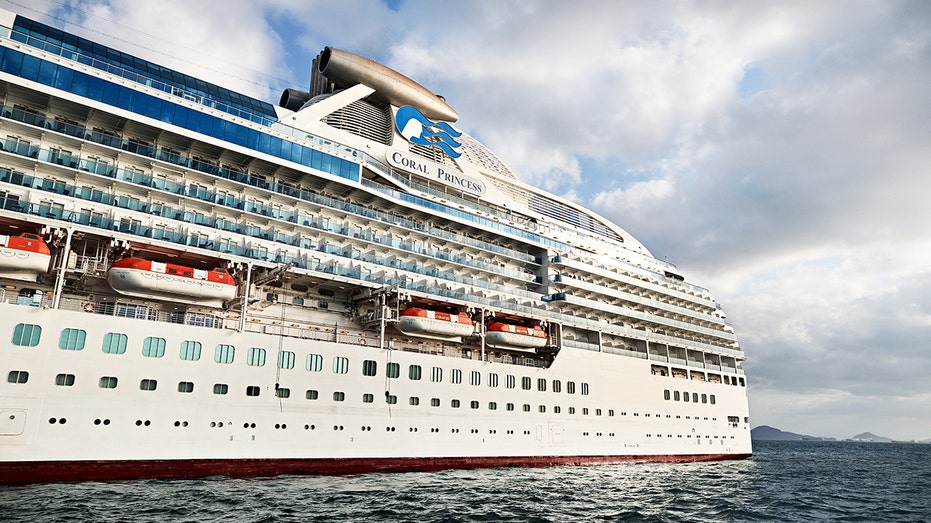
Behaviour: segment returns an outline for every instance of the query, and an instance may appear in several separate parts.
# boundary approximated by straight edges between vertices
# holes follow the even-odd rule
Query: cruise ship
[[[633,235],[588,209],[524,183],[496,155],[456,125],[459,115],[446,100],[394,69],[330,46],[315,57],[309,87],[286,89],[277,104],[258,100],[4,10],[0,14],[0,294],[0,393],[0,483],[428,470],[487,467],[573,465],[650,461],[681,462],[746,458],[752,455],[744,352],[717,301],[668,262],[657,259]]]

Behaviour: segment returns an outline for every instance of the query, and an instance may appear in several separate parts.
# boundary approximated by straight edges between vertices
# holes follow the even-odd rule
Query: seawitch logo
[[[399,108],[396,117],[396,125],[399,132],[404,138],[415,144],[438,147],[452,158],[457,158],[462,154],[457,150],[462,144],[455,140],[462,134],[446,122],[434,122],[425,117],[419,110],[411,106],[404,106]]]

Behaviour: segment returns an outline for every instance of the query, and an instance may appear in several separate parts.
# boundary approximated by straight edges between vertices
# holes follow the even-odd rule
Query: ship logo
[[[419,110],[411,106],[404,106],[398,109],[395,120],[398,132],[409,142],[420,145],[437,147],[453,159],[457,158],[462,154],[457,150],[462,144],[455,139],[463,134],[444,121],[434,122],[425,117]]]

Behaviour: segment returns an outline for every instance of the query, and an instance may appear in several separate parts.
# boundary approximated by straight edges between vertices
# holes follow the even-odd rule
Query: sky
[[[391,67],[444,96],[461,117],[456,126],[481,140],[524,181],[584,205],[628,230],[658,257],[676,264],[689,281],[709,288],[727,312],[747,356],[751,423],[809,435],[848,438],[865,431],[905,441],[931,439],[931,3],[923,0],[731,2],[489,0],[469,2],[418,0],[159,0],[0,0],[1,7],[275,104],[285,87],[307,88],[312,58],[325,46],[348,50]]]

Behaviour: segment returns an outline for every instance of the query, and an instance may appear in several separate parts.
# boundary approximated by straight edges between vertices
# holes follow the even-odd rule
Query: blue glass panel
[[[71,90],[73,75],[74,74],[72,70],[66,67],[60,67],[58,73],[56,81],[54,87],[67,91]]]
[[[103,97],[102,101],[110,105],[118,106],[119,98],[119,94],[120,90],[126,91],[128,89],[124,89],[117,85],[109,82],[104,82],[104,86]]]
[[[88,77],[88,91],[86,96],[91,99],[99,101],[103,101],[103,97],[104,85],[105,83],[102,79],[94,77]]]
[[[55,78],[57,73],[58,67],[56,64],[46,61],[42,61],[39,69],[38,80],[41,83],[45,85],[55,85]]]
[[[73,80],[72,85],[71,92],[80,96],[86,96],[87,94],[89,77],[84,73],[75,71],[73,74]]]
[[[159,98],[149,95],[144,95],[147,99],[147,104],[146,111],[144,114],[152,118],[160,119],[161,115],[161,110],[162,102]]]
[[[20,51],[8,50],[5,51],[2,64],[2,70],[7,73],[15,75],[18,75],[21,69],[23,55]]]
[[[36,80],[38,76],[38,72],[40,63],[40,59],[28,55],[24,55],[21,69],[19,74],[24,78],[31,80]]]

